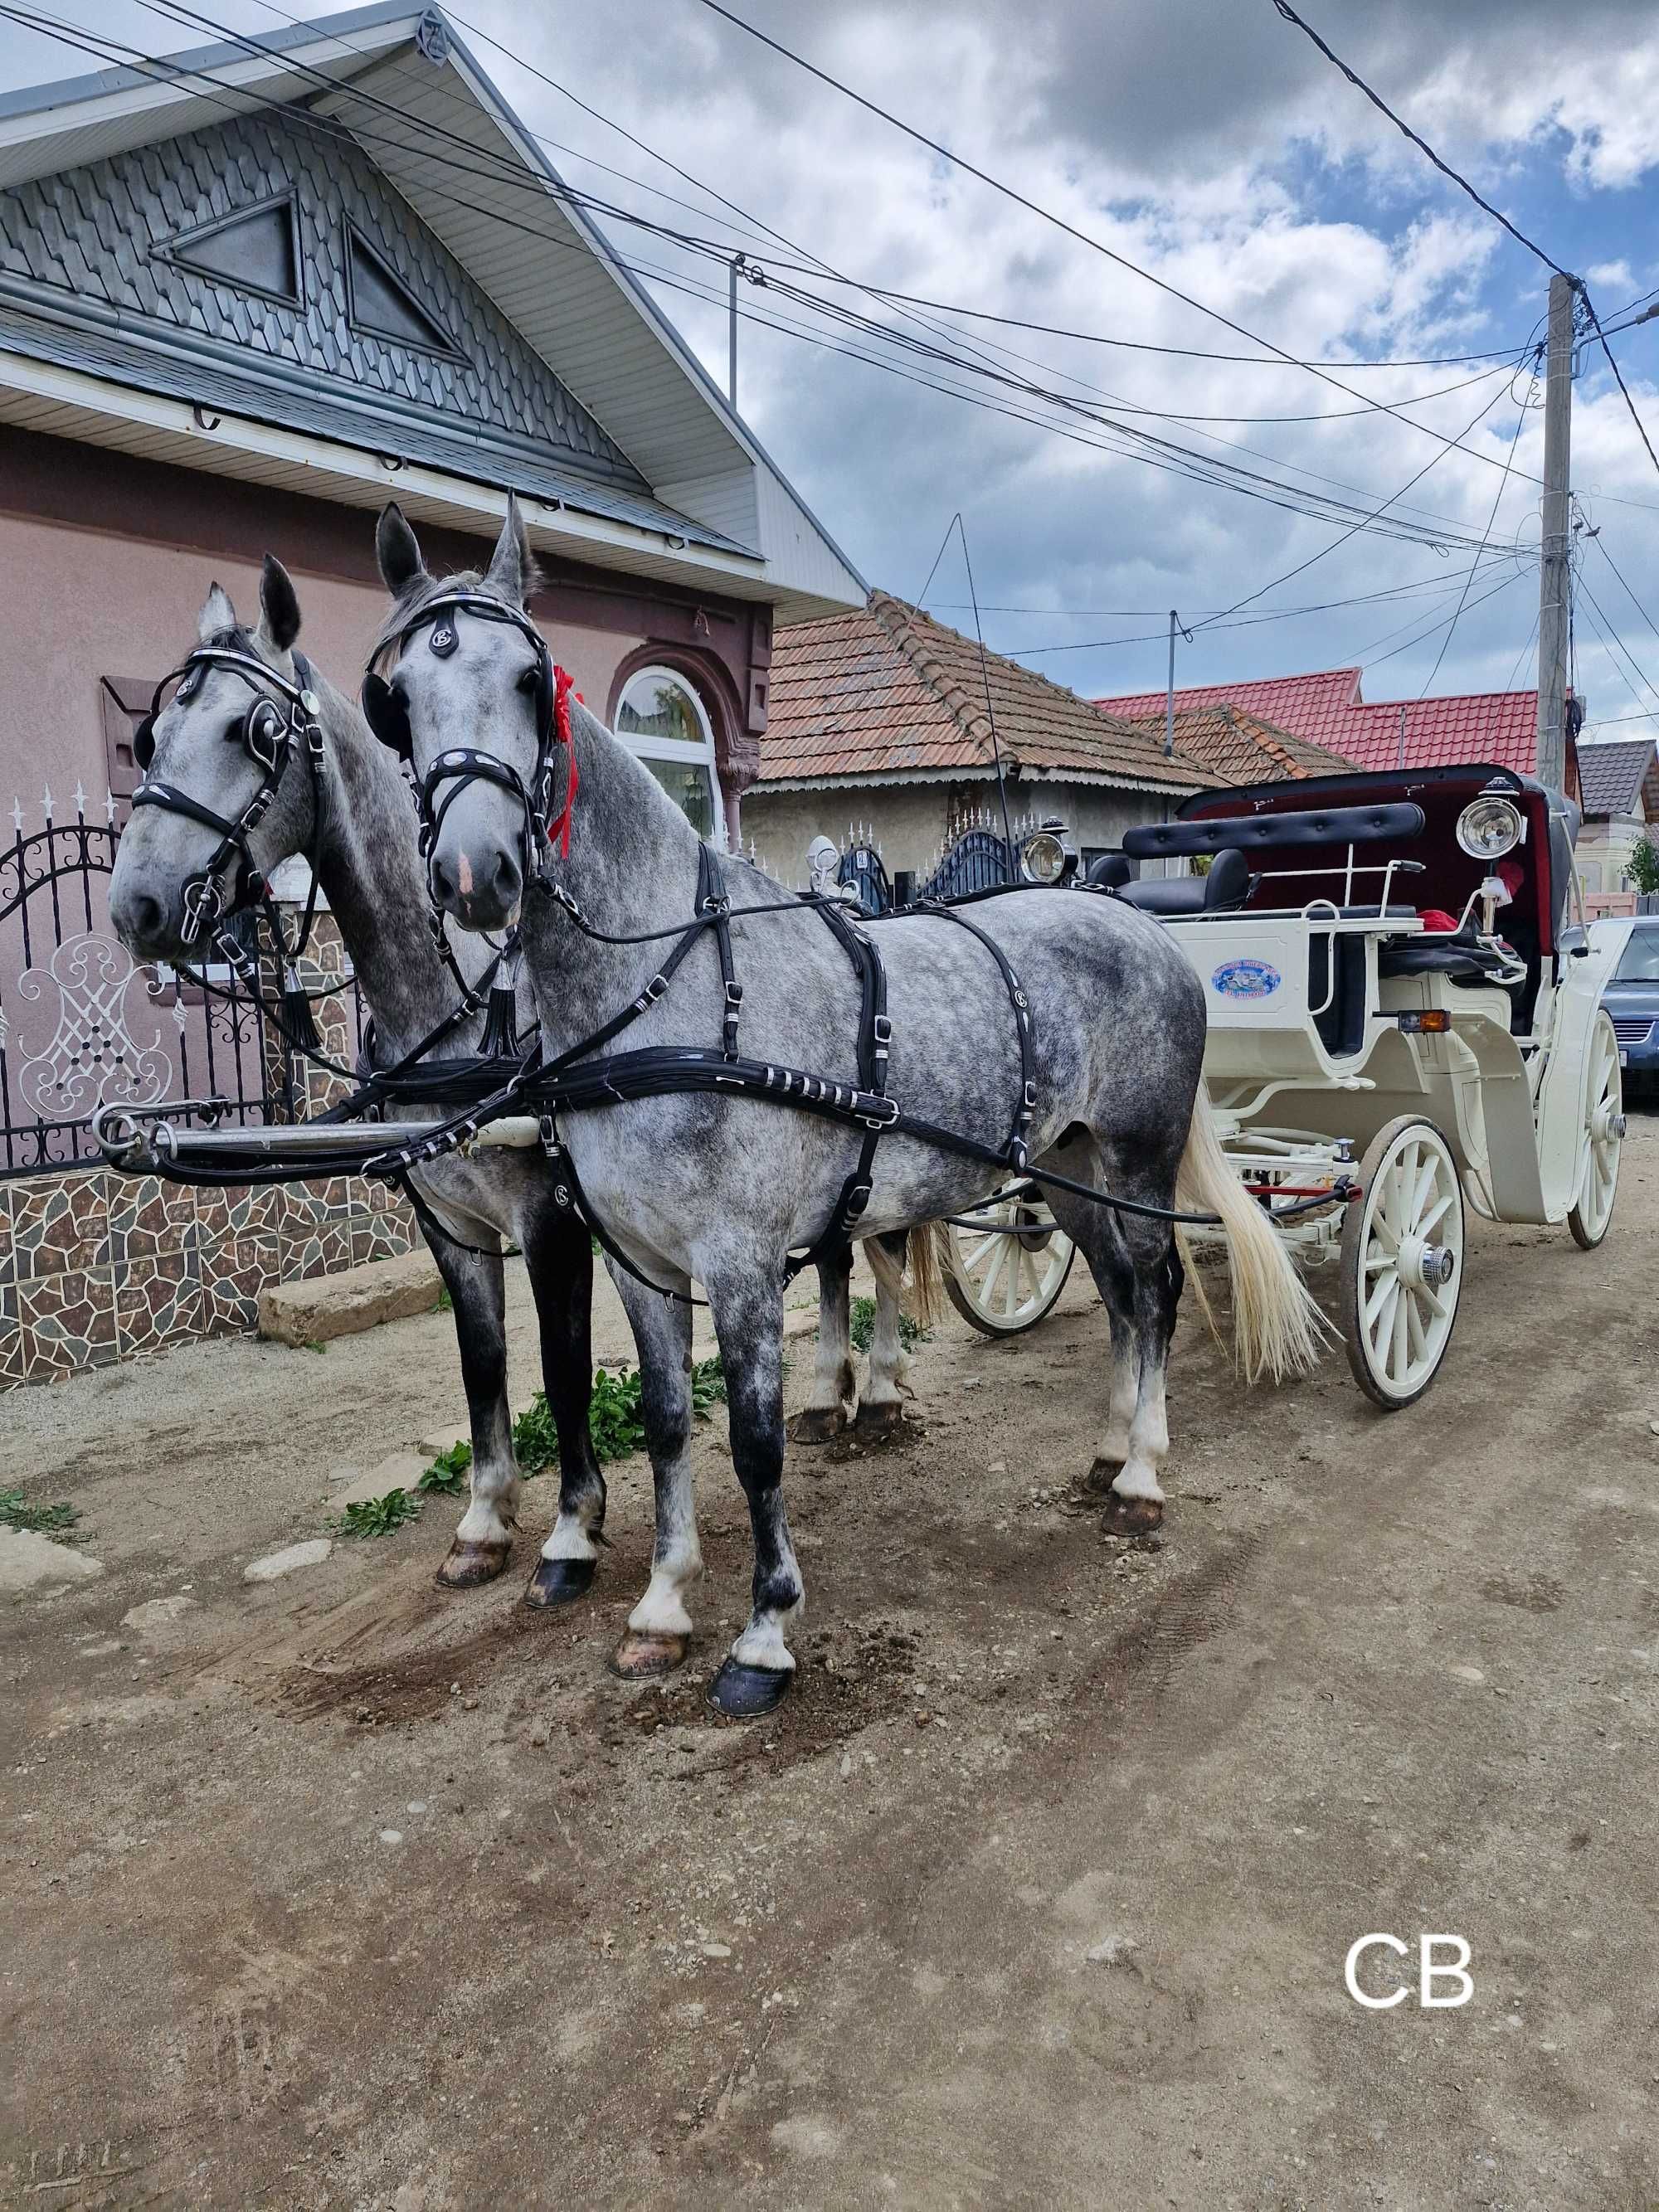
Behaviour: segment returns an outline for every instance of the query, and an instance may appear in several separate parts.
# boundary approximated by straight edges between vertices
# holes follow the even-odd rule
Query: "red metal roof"
[[[1347,668],[1286,677],[1176,690],[1176,710],[1228,702],[1342,757],[1360,769],[1388,770],[1401,762],[1401,714],[1405,715],[1404,765],[1419,768],[1482,760],[1530,775],[1536,771],[1536,690],[1467,695],[1403,702],[1365,702],[1359,696],[1361,670]],[[1162,711],[1164,692],[1097,698],[1094,706],[1111,716],[1139,720]]]

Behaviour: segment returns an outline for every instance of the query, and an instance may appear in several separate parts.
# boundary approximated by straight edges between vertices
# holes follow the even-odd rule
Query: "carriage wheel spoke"
[[[1419,1224],[1418,1233],[1426,1240],[1450,1209],[1454,1201],[1453,1193],[1443,1192],[1436,1202],[1423,1217]]]
[[[1398,1289],[1399,1278],[1393,1269],[1393,1264],[1390,1260],[1387,1264],[1391,1270],[1385,1280],[1379,1284],[1365,1303],[1363,1317],[1369,1333],[1387,1300],[1390,1289]]]

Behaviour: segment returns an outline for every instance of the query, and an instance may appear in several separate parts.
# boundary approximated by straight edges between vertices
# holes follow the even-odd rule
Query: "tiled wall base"
[[[0,1390],[179,1342],[252,1328],[258,1291],[275,1282],[314,1277],[409,1251],[422,1242],[411,1212],[399,1194],[357,1177],[289,1186],[206,1189],[94,1170],[0,1182]]]

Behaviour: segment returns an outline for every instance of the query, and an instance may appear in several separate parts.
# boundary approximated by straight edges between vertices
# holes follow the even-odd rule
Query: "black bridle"
[[[304,951],[314,919],[317,893],[315,868],[299,939],[292,948],[286,945],[264,875],[253,860],[248,840],[273,803],[296,750],[303,754],[310,772],[313,801],[313,847],[320,835],[324,802],[324,746],[320,702],[311,685],[309,665],[296,654],[294,660],[301,682],[291,682],[259,657],[233,646],[203,645],[155,686],[150,708],[135,730],[132,752],[145,778],[133,795],[132,807],[152,806],[199,823],[220,836],[204,866],[183,882],[181,939],[187,947],[218,933],[233,915],[263,905],[285,965],[290,968]],[[259,782],[246,806],[234,817],[222,816],[185,790],[150,775],[155,751],[155,724],[165,709],[164,692],[175,683],[174,703],[189,702],[213,668],[225,668],[248,684],[254,695],[233,733],[246,757],[259,771]],[[222,879],[234,862],[228,895]]]
[[[578,782],[568,707],[572,679],[556,665],[538,628],[520,609],[487,592],[459,589],[434,597],[381,641],[364,676],[361,697],[365,719],[374,734],[413,769],[413,740],[406,700],[379,672],[384,655],[404,647],[415,634],[430,623],[429,650],[441,659],[453,653],[459,641],[454,617],[461,613],[515,628],[531,643],[537,657],[520,683],[532,698],[537,747],[534,766],[527,781],[499,756],[471,747],[446,748],[414,787],[420,822],[419,848],[430,877],[431,856],[447,811],[467,787],[477,780],[494,783],[516,800],[521,813],[521,855],[526,882],[538,875],[543,847],[557,843],[568,854],[571,812]],[[556,755],[562,748],[567,760],[566,797],[557,817],[552,813]]]

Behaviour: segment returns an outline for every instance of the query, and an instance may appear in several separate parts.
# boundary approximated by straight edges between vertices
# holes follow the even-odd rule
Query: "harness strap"
[[[994,939],[953,907],[936,901],[919,901],[914,909],[934,918],[947,919],[969,933],[991,953],[1002,975],[1014,1017],[1020,1062],[1020,1094],[1004,1156],[1017,1172],[1025,1172],[1029,1164],[1029,1137],[1036,1116],[1037,1100],[1030,1003],[1010,961]]]
[[[710,919],[715,939],[723,988],[722,1051],[728,1061],[738,1058],[738,1027],[743,996],[743,985],[736,980],[730,925],[731,906],[719,860],[712,847],[705,842],[700,847],[698,911]]]

